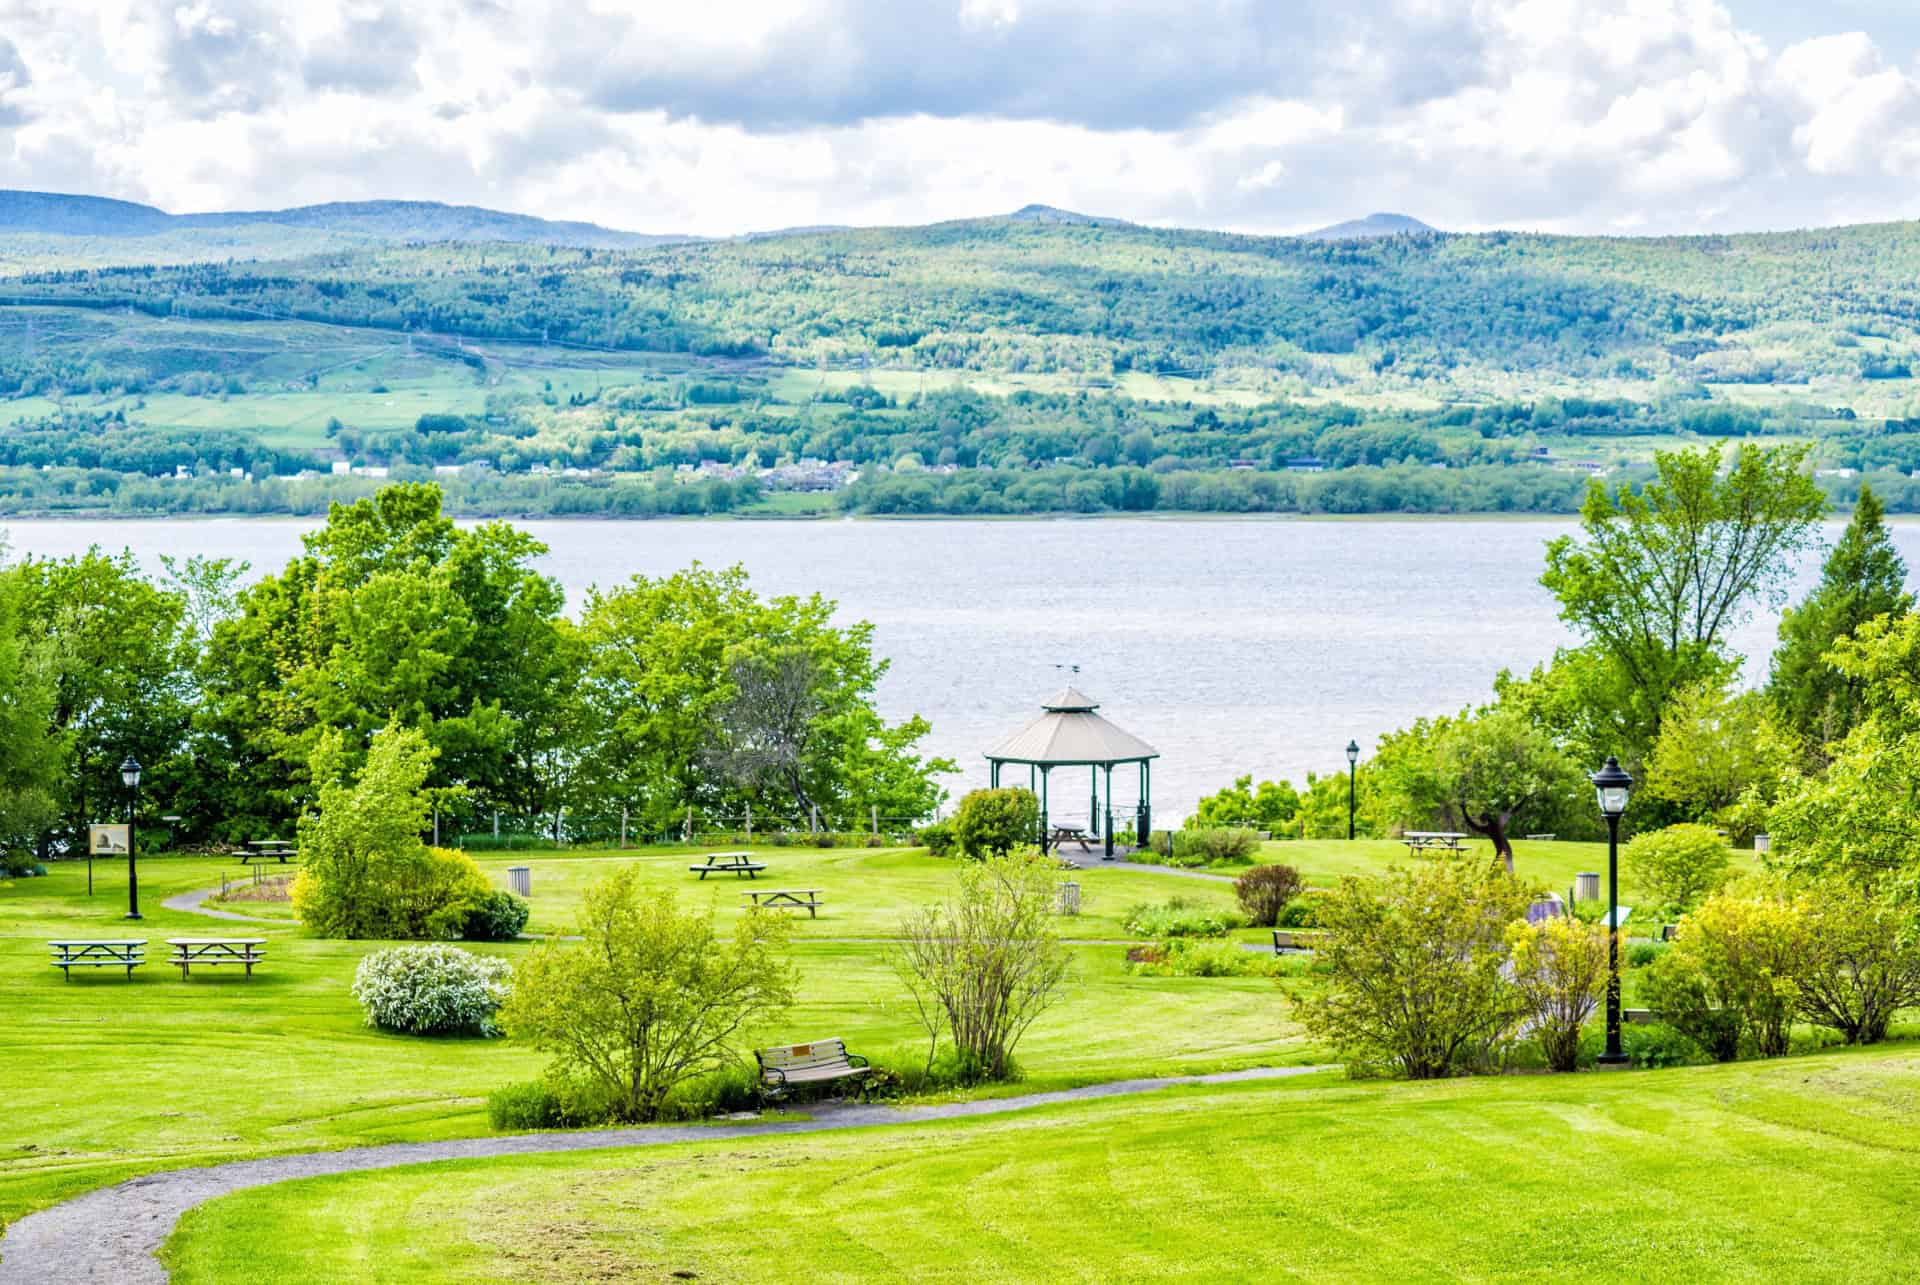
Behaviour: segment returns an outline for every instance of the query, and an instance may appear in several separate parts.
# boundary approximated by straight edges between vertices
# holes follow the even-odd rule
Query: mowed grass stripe
[[[1910,1047],[1746,1065],[1572,1077],[1526,1076],[1425,1085],[1347,1083],[1326,1075],[1282,1084],[1220,1086],[1064,1107],[1003,1119],[629,1152],[457,1163],[312,1180],[236,1194],[189,1213],[165,1253],[182,1285],[226,1279],[244,1263],[248,1278],[449,1281],[658,1277],[687,1270],[706,1280],[1183,1281],[1256,1279],[1490,1281],[1531,1279],[1882,1280],[1908,1276],[1920,1233],[1907,1211],[1920,1193],[1920,1160],[1909,1134],[1882,1146],[1877,1135],[1903,1131],[1920,1064]]]

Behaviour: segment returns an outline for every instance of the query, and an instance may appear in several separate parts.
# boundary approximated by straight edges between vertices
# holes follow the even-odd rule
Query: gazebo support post
[[[1106,790],[1106,805],[1104,817],[1104,855],[1110,859],[1115,855],[1115,848],[1113,832],[1112,791],[1112,763],[1104,765]]]
[[[1099,833],[1100,818],[1099,783],[1097,768],[1090,765],[1090,803],[1088,817],[1088,825],[1095,834]]]
[[[1136,831],[1137,842],[1144,847],[1150,845],[1151,829],[1150,778],[1150,765],[1148,761],[1143,760],[1140,765],[1141,772]]]
[[[1040,800],[1038,834],[1039,849],[1043,855],[1049,850],[1048,791],[1049,768],[1042,766],[1038,770],[1040,781]]]

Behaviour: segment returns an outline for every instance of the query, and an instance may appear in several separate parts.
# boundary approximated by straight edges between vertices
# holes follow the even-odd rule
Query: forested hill
[[[793,485],[776,510],[985,511],[1133,508],[1462,511],[1572,508],[1588,476],[1633,477],[1663,445],[1732,435],[1812,440],[1816,466],[1883,472],[1893,507],[1920,506],[1920,383],[1920,223],[1727,237],[1600,238],[1417,231],[1327,240],[1152,228],[1042,206],[1005,216],[907,228],[797,230],[748,238],[607,249],[493,240],[388,241],[320,227],[252,224],[121,238],[89,234],[0,237],[0,508],[196,506],[210,494],[171,481],[220,475],[218,507],[293,505],[255,480],[350,468],[377,479],[471,466],[485,473],[452,496],[461,506],[681,512],[762,505],[756,486]],[[172,489],[125,488],[114,478],[164,478]]]
[[[1316,241],[1008,217],[905,229],[836,230],[618,251],[507,244],[391,245],[284,261],[22,273],[0,283],[8,298],[196,317],[295,318],[377,329],[591,345],[620,350],[764,358],[796,364],[864,363],[913,369],[1068,372],[1093,378],[1131,370],[1225,378],[1265,391],[1323,389],[1353,382],[1412,388],[1510,371],[1548,372],[1568,382],[1799,384],[1811,379],[1874,380],[1910,370],[1920,312],[1920,225],[1903,224],[1755,236],[1652,239],[1559,238],[1501,233]]]

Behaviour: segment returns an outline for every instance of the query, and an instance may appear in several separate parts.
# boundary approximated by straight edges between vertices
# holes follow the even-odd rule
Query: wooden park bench
[[[134,967],[144,964],[146,940],[97,940],[54,940],[49,943],[54,953],[50,964],[62,970],[64,979],[71,980],[71,967],[124,967],[129,981]]]
[[[1623,1008],[1621,1014],[1623,1024],[1640,1025],[1651,1024],[1654,1020],[1652,1010],[1643,1008]]]
[[[1294,952],[1311,952],[1324,942],[1325,932],[1281,929],[1275,928],[1272,932],[1274,954]]]
[[[819,889],[780,890],[747,890],[740,895],[751,898],[756,907],[796,909],[804,908],[808,910],[810,918],[817,918],[817,910],[824,903]]]
[[[183,982],[188,979],[191,967],[195,965],[213,965],[239,963],[244,967],[246,976],[250,979],[252,967],[264,961],[266,939],[167,939],[167,944],[174,949],[168,962],[181,968]]]
[[[782,1097],[795,1084],[823,1082],[866,1074],[870,1068],[867,1057],[848,1053],[843,1039],[835,1038],[811,1043],[756,1051],[763,1095],[772,1098]]]
[[[698,873],[701,881],[710,873],[730,872],[737,875],[744,874],[750,879],[757,877],[757,873],[766,869],[765,863],[755,863],[750,852],[708,853],[703,864],[691,865],[688,870]]]

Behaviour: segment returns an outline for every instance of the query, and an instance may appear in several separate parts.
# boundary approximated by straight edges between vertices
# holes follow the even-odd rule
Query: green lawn
[[[218,885],[221,872],[241,873],[233,860],[170,857],[141,862],[142,924],[126,924],[124,866],[101,861],[89,902],[84,863],[58,863],[47,878],[0,881],[0,941],[9,1028],[0,1046],[0,1078],[29,1090],[31,1109],[0,1114],[0,1220],[135,1173],[257,1154],[486,1133],[484,1098],[495,1086],[536,1075],[543,1059],[511,1042],[400,1037],[367,1030],[347,990],[357,961],[377,944],[309,939],[295,923],[237,924],[162,909],[165,895]],[[1078,948],[1076,976],[1062,1004],[1035,1024],[1020,1051],[1033,1088],[1130,1076],[1313,1060],[1275,985],[1265,980],[1146,978],[1125,973],[1121,946]],[[829,893],[822,919],[797,922],[793,957],[801,978],[795,1010],[750,1036],[766,1044],[838,1034],[877,1060],[905,1063],[923,1048],[880,939],[910,906],[941,894],[953,879],[954,863],[896,849],[765,849],[772,886],[817,886]],[[622,860],[732,917],[743,900],[733,877],[698,882],[686,870],[690,851],[650,850],[637,855],[499,854],[480,858],[500,883],[509,864],[531,864],[537,928],[564,929],[585,882]],[[1178,893],[1226,902],[1229,890],[1163,875],[1104,870],[1084,874],[1088,913],[1067,929],[1074,937],[1112,937],[1127,905]],[[269,962],[251,980],[215,973],[184,983],[163,961],[167,936],[266,936]],[[151,960],[130,982],[103,969],[65,983],[48,963],[47,938],[147,937]],[[510,958],[530,947],[493,947]]]
[[[1406,1084],[1352,1084],[1329,1074],[1278,1084],[1181,1090],[979,1121],[549,1157],[460,1162],[302,1181],[237,1193],[189,1212],[164,1252],[176,1282],[346,1280],[468,1283],[540,1280],[966,1281],[1477,1280],[1910,1280],[1920,1235],[1910,1212],[1920,1197],[1920,1055],[1899,1047],[1728,1067]]]
[[[1342,876],[1377,874],[1391,866],[1432,858],[1411,858],[1403,842],[1389,839],[1363,839],[1355,840],[1292,840],[1263,843],[1257,858],[1260,862],[1293,864],[1313,887],[1332,887]],[[1596,872],[1602,876],[1601,892],[1604,897],[1607,850],[1605,843],[1518,840],[1514,841],[1516,876],[1565,896],[1579,872]],[[1759,868],[1752,850],[1734,849],[1733,866],[1736,873]],[[1631,906],[1636,899],[1629,876],[1623,866],[1621,902]],[[1493,846],[1485,840],[1474,840],[1468,845],[1473,852],[1491,858]]]

